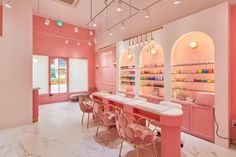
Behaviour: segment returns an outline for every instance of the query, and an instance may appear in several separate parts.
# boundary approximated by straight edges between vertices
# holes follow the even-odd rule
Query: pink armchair
[[[88,99],[86,96],[80,96],[79,99],[79,104],[80,108],[83,113],[81,122],[83,125],[84,114],[86,113],[88,114],[87,129],[88,129],[89,124],[90,114],[93,113],[93,107],[91,101],[86,100],[88,101],[85,100]]]
[[[155,132],[155,128],[154,130],[149,129],[146,125],[147,122],[151,122],[149,121],[148,121],[144,118],[139,116],[139,115],[128,113],[124,113],[120,110],[121,111],[116,111],[116,126],[119,135],[122,140],[121,146],[120,148],[119,157],[121,157],[122,148],[123,146],[123,142],[125,141],[132,145],[134,145],[136,152],[136,156],[139,157],[139,148],[146,147],[144,146],[152,145],[153,149],[154,156],[157,157],[157,152],[155,144],[156,140],[157,142],[157,137]]]
[[[93,109],[93,113],[95,118],[98,122],[97,130],[96,133],[96,137],[97,137],[100,125],[101,126],[102,126],[106,127],[106,131],[105,142],[106,146],[107,144],[109,130],[111,126],[115,126],[115,113],[111,112],[106,112],[105,113],[103,104],[95,102],[94,105]]]

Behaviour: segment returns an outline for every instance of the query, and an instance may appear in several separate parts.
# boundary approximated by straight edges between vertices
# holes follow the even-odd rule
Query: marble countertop
[[[126,105],[129,105],[133,107],[147,111],[153,113],[160,115],[173,117],[175,116],[179,116],[183,114],[183,111],[179,109],[173,108],[163,105],[159,105],[152,103],[132,98],[128,98],[118,95],[108,94],[110,93],[97,92],[92,94],[99,97],[102,97],[106,99],[120,103],[122,103]]]

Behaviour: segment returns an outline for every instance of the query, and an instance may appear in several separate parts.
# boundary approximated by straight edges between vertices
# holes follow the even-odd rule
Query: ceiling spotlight
[[[122,6],[122,4],[120,0],[118,0],[116,6],[116,10],[117,12],[121,12],[122,10],[121,4]]]
[[[144,10],[145,12],[145,18],[149,18],[150,17],[150,13],[148,8]]]
[[[74,32],[77,33],[78,33],[79,29],[76,25],[74,28]]]
[[[126,26],[125,28],[125,23],[122,22],[121,25],[121,29],[124,30],[125,30]]]
[[[193,49],[197,48],[198,47],[198,43],[194,41],[193,41],[189,43],[189,47]]]
[[[50,20],[47,18],[46,17],[44,24],[48,26],[50,25]]]
[[[89,41],[88,44],[90,46],[93,44]]]
[[[12,4],[10,0],[6,0],[4,4],[4,6],[10,9],[12,8]]]
[[[77,42],[77,46],[80,46],[80,42]]]
[[[65,44],[68,44],[69,42],[69,40],[65,40]]]
[[[111,30],[109,32],[110,37],[111,36],[113,35],[113,34]]]
[[[97,43],[97,40],[95,39],[93,39],[94,43]]]
[[[181,0],[175,0],[174,3],[176,5],[180,4],[181,2]]]
[[[91,29],[89,32],[90,37],[91,36],[95,35],[94,34],[94,33]]]

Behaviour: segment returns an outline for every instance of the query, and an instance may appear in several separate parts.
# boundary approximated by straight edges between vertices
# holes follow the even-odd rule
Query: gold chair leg
[[[83,124],[84,114],[84,113],[83,111],[82,117],[81,124]]]
[[[99,126],[99,122],[98,124],[96,134],[96,138],[98,136]]]
[[[139,156],[138,146],[136,144],[135,148],[136,152],[136,157],[140,157]]]
[[[152,143],[155,156],[156,157],[157,157],[157,152],[156,147],[154,142]]]
[[[123,142],[125,141],[122,140],[120,149],[119,156],[120,157],[121,157],[122,147],[123,149]]]
[[[90,113],[88,113],[88,117],[87,126],[87,130],[89,126]]]

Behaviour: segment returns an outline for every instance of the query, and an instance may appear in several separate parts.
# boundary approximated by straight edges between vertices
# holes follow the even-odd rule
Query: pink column
[[[161,116],[160,122],[161,124],[161,137],[162,135],[161,142],[161,157],[181,157],[181,148],[180,146],[181,142],[180,125],[181,127],[182,116],[177,117],[173,117]]]

